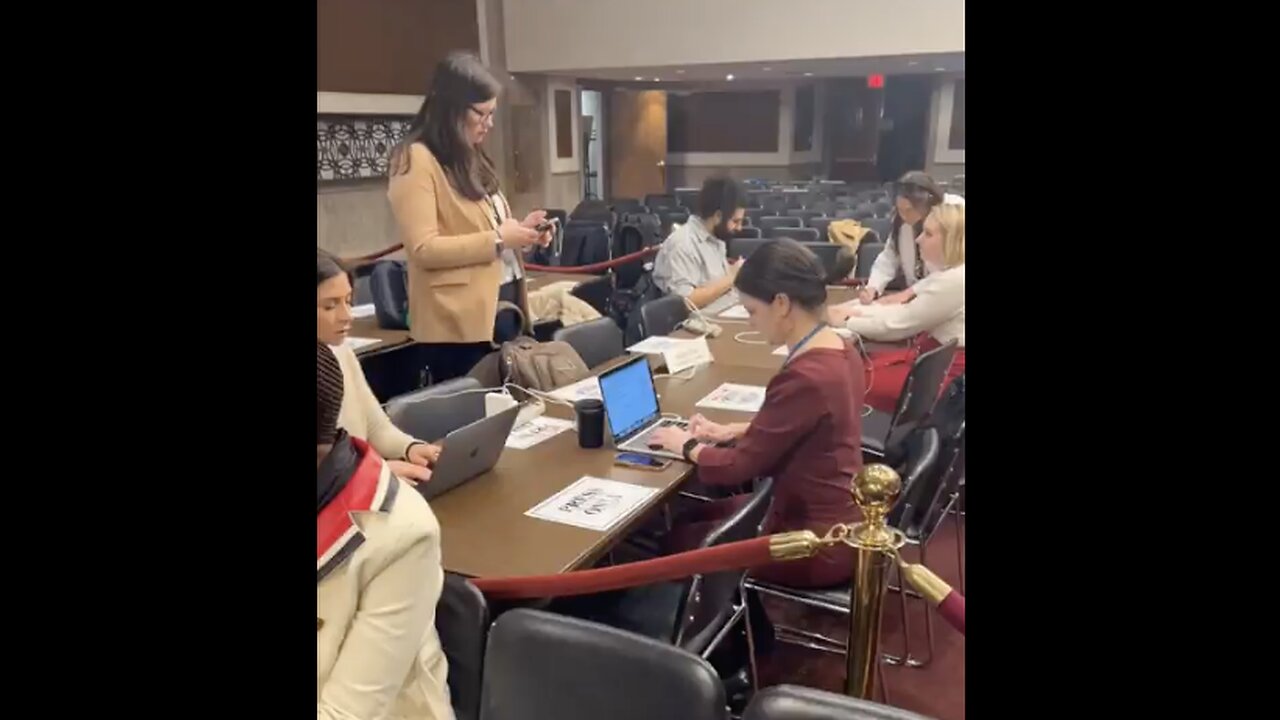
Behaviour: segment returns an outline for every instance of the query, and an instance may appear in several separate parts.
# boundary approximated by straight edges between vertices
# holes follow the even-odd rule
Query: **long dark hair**
[[[811,312],[819,310],[827,301],[827,274],[822,263],[816,255],[794,240],[787,238],[778,238],[765,243],[755,250],[742,265],[735,280],[735,286],[741,293],[767,303],[772,301],[777,295],[786,294],[793,303]]]
[[[470,146],[464,139],[464,129],[472,106],[498,97],[502,86],[490,71],[472,54],[460,51],[451,53],[437,65],[433,82],[403,141],[392,154],[391,171],[392,175],[406,173],[410,167],[409,148],[415,141],[426,146],[442,166],[454,190],[470,200],[480,200],[498,191],[498,178],[492,162],[482,148]]]

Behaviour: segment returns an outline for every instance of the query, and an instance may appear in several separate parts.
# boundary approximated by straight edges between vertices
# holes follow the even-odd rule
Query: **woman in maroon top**
[[[697,465],[699,480],[708,485],[740,485],[760,476],[774,478],[774,500],[763,530],[768,533],[808,529],[822,535],[834,524],[854,522],[859,516],[851,494],[851,479],[861,468],[861,418],[865,394],[863,366],[859,352],[826,325],[826,275],[818,258],[793,240],[779,239],[759,247],[744,264],[734,282],[753,327],[772,344],[785,343],[790,351],[783,367],[768,385],[763,406],[750,423],[722,425],[695,414],[687,431],[666,427],[653,437],[670,451],[680,453]],[[846,546],[826,549],[813,559],[771,565],[752,572],[754,577],[797,587],[821,587],[846,582],[853,572],[853,553]],[[746,495],[707,503],[673,530],[672,546],[693,548],[719,520],[740,507]]]

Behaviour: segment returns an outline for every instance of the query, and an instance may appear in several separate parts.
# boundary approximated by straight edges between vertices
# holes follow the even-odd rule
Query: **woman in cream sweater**
[[[438,64],[432,86],[403,141],[391,154],[388,196],[408,260],[409,327],[412,338],[423,345],[433,377],[438,381],[466,374],[493,348],[493,340],[509,340],[523,329],[519,327],[494,328],[499,300],[520,306],[528,320],[523,253],[536,244],[548,245],[552,232],[534,230],[545,221],[545,211],[538,210],[517,221],[500,189],[497,172],[481,145],[491,128],[498,108],[499,82],[473,55],[455,51]]]
[[[345,342],[352,323],[351,306],[353,289],[350,275],[337,258],[317,248],[317,328],[318,340],[332,347],[341,367],[345,381],[339,424],[353,436],[367,441],[380,456],[386,459],[392,472],[413,483],[430,480],[432,466],[439,457],[440,447],[412,437],[397,428],[386,415],[370,388],[355,353]]]
[[[866,404],[886,412],[893,411],[911,365],[918,353],[934,348],[952,340],[958,340],[958,350],[943,386],[964,372],[965,322],[965,206],[957,204],[944,204],[933,208],[925,220],[919,243],[919,250],[929,273],[912,287],[913,297],[905,303],[861,305],[856,301],[831,308],[830,320],[833,324],[842,325],[868,340],[890,342],[916,337],[915,347],[905,350],[876,353],[871,356],[872,380],[867,393]]]
[[[321,720],[454,720],[447,683],[448,663],[435,627],[436,608],[443,589],[439,524],[426,501],[396,478],[369,445],[337,427],[344,391],[344,374],[330,348],[317,342],[317,717]]]

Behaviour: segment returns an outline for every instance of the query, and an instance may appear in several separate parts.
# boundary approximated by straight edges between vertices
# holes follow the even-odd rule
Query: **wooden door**
[[[656,90],[639,91],[616,89],[609,93],[608,135],[609,143],[606,165],[610,178],[609,197],[642,198],[648,193],[666,193],[667,119],[667,92]]]

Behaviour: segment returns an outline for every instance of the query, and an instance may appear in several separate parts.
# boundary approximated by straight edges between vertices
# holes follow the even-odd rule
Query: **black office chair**
[[[866,281],[869,277],[874,263],[885,247],[884,243],[864,242],[859,243],[857,259],[857,266],[855,272],[855,278]]]
[[[767,237],[770,230],[781,227],[791,227],[798,228],[804,226],[802,221],[799,217],[783,216],[764,216],[755,221],[754,226],[760,227],[764,231]]]
[[[831,217],[840,207],[837,201],[828,198],[824,198],[813,201],[809,206],[808,210],[820,212],[822,216],[826,216]]]
[[[587,303],[603,316],[609,316],[609,305],[614,289],[614,278],[612,274],[598,276],[582,276],[586,279],[573,288],[569,293]]]
[[[660,209],[672,209],[678,207],[679,203],[674,195],[668,194],[647,194],[644,199],[644,205],[652,211],[657,211]]]
[[[759,236],[759,228],[752,228],[757,234],[753,237],[735,237],[727,243],[726,253],[729,258],[741,258],[745,260],[758,248],[770,240]]]
[[[690,314],[684,298],[678,295],[672,294],[645,303],[640,309],[641,319],[640,335],[641,339],[653,336],[666,336],[673,332]]]
[[[588,368],[594,368],[614,358],[623,356],[625,352],[622,332],[612,318],[606,316],[582,323],[561,328],[554,333],[553,340],[566,342],[576,350]]]
[[[903,386],[893,413],[889,414],[874,409],[862,419],[862,448],[864,453],[885,458],[888,449],[900,438],[912,429],[928,420],[937,400],[957,349],[957,340],[952,340],[938,348],[922,353],[916,358]]]
[[[889,464],[899,473],[902,483],[900,498],[906,497],[916,486],[932,482],[939,474],[940,439],[936,428],[918,428],[903,439],[897,461]],[[743,587],[778,599],[797,603],[805,606],[843,614],[849,614],[851,583],[829,588],[796,588],[760,580],[747,576]],[[846,641],[777,622],[775,629],[779,641],[826,651],[844,653]],[[896,527],[905,513],[900,499],[889,519],[889,524]],[[903,656],[884,655],[884,659],[895,664],[902,662]],[[928,494],[925,489],[918,494]]]
[[[893,203],[886,199],[879,199],[874,204],[874,209],[878,218],[884,218],[889,216],[894,207]]]
[[[435,623],[440,642],[448,663],[448,682],[451,703],[458,720],[478,720],[480,714],[484,657],[490,619],[489,609],[484,595],[463,576],[445,572],[442,592],[437,606]]]
[[[812,228],[818,231],[818,241],[829,241],[829,234],[828,229],[830,225],[835,219],[831,217],[815,217],[807,220],[807,226]]]
[[[816,242],[819,238],[817,230],[813,228],[805,227],[773,227],[765,230],[764,234],[766,238],[781,238],[785,237],[790,238],[799,242]]]
[[[790,209],[786,211],[786,216],[801,218],[806,225],[811,225],[808,221],[814,218],[824,217],[825,213],[821,210],[815,209]]]
[[[597,608],[590,619],[671,643],[709,660],[726,638],[747,616],[746,599],[742,591],[746,571],[732,570],[691,577],[682,582],[661,583],[632,588],[612,598],[609,604]],[[750,499],[731,516],[725,519],[706,536],[699,547],[707,548],[758,537],[773,498],[773,480],[766,478],[755,481]],[[758,676],[753,656],[748,651],[747,658],[753,680]],[[740,668],[727,668],[728,674],[736,673]]]
[[[741,720],[931,720],[925,716],[894,707],[809,687],[790,685],[777,685],[758,691]]]
[[[853,218],[861,221],[878,216],[875,206],[871,204],[863,204],[854,209],[853,214]]]
[[[702,658],[666,643],[589,621],[521,607],[502,614],[490,629],[485,666],[480,720],[648,720],[677,717],[683,720],[727,720],[725,690],[714,668]]]
[[[749,227],[745,226],[734,232],[733,238],[737,239],[741,238],[754,239],[758,239],[762,237],[762,232],[760,228],[756,227]]]
[[[452,379],[393,398],[386,405],[387,415],[394,425],[414,437],[430,441],[437,441],[452,431],[485,417],[484,392],[477,392],[483,385],[471,376]]]
[[[408,302],[406,268],[404,261],[384,260],[375,264],[370,275],[370,287],[375,307],[375,316],[379,327],[385,329],[408,330],[407,315]]]
[[[836,283],[841,278],[837,278],[841,251],[847,247],[843,244],[826,241],[811,240],[802,242],[803,246],[818,257],[827,273],[829,283]]]
[[[692,209],[697,207],[700,193],[700,190],[676,190],[675,195],[679,205],[683,207]]]

